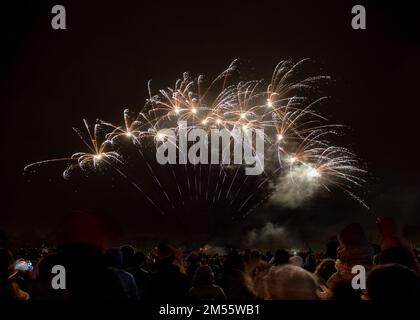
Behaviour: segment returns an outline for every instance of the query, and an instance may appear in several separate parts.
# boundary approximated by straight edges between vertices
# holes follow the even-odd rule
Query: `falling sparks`
[[[137,148],[159,190],[173,207],[180,204],[186,205],[193,199],[203,199],[212,204],[224,201],[242,215],[246,215],[270,197],[270,192],[267,187],[270,181],[278,181],[283,172],[288,172],[287,178],[296,184],[315,183],[329,191],[331,186],[335,186],[363,204],[362,200],[357,196],[354,190],[363,186],[365,171],[359,167],[358,159],[347,149],[336,145],[334,141],[340,126],[330,124],[314,108],[326,98],[310,99],[304,94],[306,90],[316,87],[317,83],[328,78],[324,76],[302,76],[299,71],[307,60],[296,62],[282,61],[276,67],[270,82],[264,86],[263,82],[254,80],[230,84],[228,79],[237,69],[236,61],[210,83],[204,86],[203,76],[192,78],[186,73],[170,88],[158,90],[153,96],[149,82],[149,97],[141,112],[133,115],[128,109],[124,110],[124,124],[119,126],[100,120],[91,132],[88,122],[84,120],[88,135],[88,140],[75,128],[76,132],[88,148],[89,152],[76,153],[67,158],[45,160],[28,165],[25,170],[47,163],[57,161],[72,161],[83,170],[96,170],[105,165],[110,166],[123,176],[155,206],[162,212],[159,206],[159,193],[155,199],[129,176],[121,149],[121,140],[132,141],[131,145]],[[176,187],[177,200],[167,189],[160,180],[156,171],[146,158],[154,150],[146,147],[150,138],[156,147],[170,138],[159,130],[163,129],[181,131],[199,127],[207,132],[215,128],[225,128],[234,135],[235,129],[264,129],[265,149],[272,155],[267,157],[263,176],[254,182],[239,171],[245,166],[237,164],[233,167],[204,165],[189,167],[185,165],[182,177],[179,169],[169,166],[170,170],[167,175],[171,176]],[[100,129],[107,131],[105,139],[101,144],[98,135]],[[185,121],[189,124],[184,129],[179,126],[180,121]],[[268,194],[257,198],[258,192]],[[254,189],[249,187],[249,183],[254,183]]]

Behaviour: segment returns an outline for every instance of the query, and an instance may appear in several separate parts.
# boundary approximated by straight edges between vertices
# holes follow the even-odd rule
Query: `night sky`
[[[371,209],[366,210],[350,199],[337,193],[323,194],[296,210],[270,205],[257,210],[246,221],[230,222],[202,242],[244,241],[248,232],[270,223],[279,228],[287,244],[299,246],[321,242],[348,222],[359,221],[367,228],[368,237],[377,240],[374,215],[397,217],[410,239],[420,242],[420,205],[418,133],[420,54],[420,19],[412,1],[385,3],[365,1],[210,1],[206,2],[168,1],[16,1],[1,2],[1,29],[0,102],[2,117],[2,203],[0,221],[1,232],[26,241],[51,234],[60,218],[69,210],[95,211],[107,218],[125,239],[179,237],[179,229],[169,231],[168,221],[147,212],[148,208],[117,183],[113,190],[106,190],[103,184],[97,188],[64,181],[62,175],[65,164],[55,164],[41,168],[36,175],[23,175],[23,167],[29,163],[49,158],[66,156],[84,148],[71,127],[81,127],[83,118],[93,121],[97,118],[119,123],[124,107],[139,111],[147,98],[147,81],[152,78],[154,89],[171,85],[185,71],[215,76],[235,58],[241,58],[244,70],[251,78],[269,78],[277,62],[284,59],[311,58],[321,73],[329,75],[334,79],[324,93],[332,98],[320,111],[333,121],[348,126],[345,136],[339,138],[359,155],[369,172],[365,198]],[[351,7],[356,4],[365,5],[367,13],[367,30],[351,29]],[[51,7],[56,4],[64,5],[67,13],[67,30],[51,29]]]

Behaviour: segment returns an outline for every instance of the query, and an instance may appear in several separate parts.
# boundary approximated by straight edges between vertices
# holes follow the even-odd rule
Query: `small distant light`
[[[94,159],[97,160],[103,159],[102,158],[102,154],[96,154],[95,156],[94,154]]]
[[[247,118],[246,117],[246,113],[243,113],[239,116],[243,119]]]
[[[281,134],[277,134],[277,141],[282,141],[284,138],[285,137]]]
[[[293,156],[289,158],[289,162],[293,164],[295,161],[296,163],[297,158],[294,156]]]
[[[192,108],[191,111],[194,115],[195,114],[197,113],[197,109],[196,108]]]
[[[175,113],[178,114],[180,113],[180,108],[179,107],[175,107]]]
[[[218,125],[221,124],[222,121],[219,119],[217,119],[216,122]]]
[[[273,101],[272,103],[271,99],[267,99],[267,106],[271,108],[272,106],[273,108]]]
[[[205,119],[206,120],[202,120],[202,124],[205,125],[207,124],[207,120]]]
[[[131,137],[132,135],[132,133],[128,131],[127,133],[126,131],[126,136]]]

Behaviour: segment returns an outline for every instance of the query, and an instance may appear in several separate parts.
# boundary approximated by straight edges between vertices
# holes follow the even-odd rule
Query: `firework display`
[[[268,84],[262,80],[232,81],[238,68],[238,60],[233,61],[228,68],[212,81],[207,81],[204,76],[192,77],[187,73],[170,88],[160,90],[154,95],[149,81],[149,96],[139,114],[124,109],[122,126],[98,119],[93,128],[84,119],[85,132],[74,129],[87,148],[87,152],[78,152],[66,158],[52,159],[29,164],[24,171],[33,171],[40,165],[57,161],[65,161],[69,164],[62,175],[69,180],[75,170],[88,174],[114,173],[126,179],[155,210],[163,215],[182,208],[197,206],[201,208],[206,207],[210,210],[223,206],[229,207],[233,217],[245,217],[277,192],[284,192],[284,187],[296,189],[305,198],[305,189],[339,189],[365,205],[357,195],[364,182],[365,170],[361,168],[355,155],[346,148],[335,144],[334,139],[339,133],[341,126],[332,124],[315,109],[326,97],[313,97],[313,93],[320,82],[328,80],[327,76],[304,76],[306,59],[296,63],[285,61],[278,63]],[[210,134],[213,129],[226,129],[235,141],[238,132],[263,132],[263,139],[265,148],[261,174],[252,176],[244,173],[247,165],[233,161],[221,161],[217,164],[207,161],[198,164],[184,163],[160,165],[156,161],[156,149],[171,137],[164,132],[188,132],[198,128]],[[255,143],[251,140],[243,139],[245,148],[256,154]],[[176,141],[169,141],[176,146],[179,158],[183,156]],[[219,151],[222,160],[224,150]],[[191,146],[194,141],[187,141]],[[207,138],[206,145],[211,144]]]

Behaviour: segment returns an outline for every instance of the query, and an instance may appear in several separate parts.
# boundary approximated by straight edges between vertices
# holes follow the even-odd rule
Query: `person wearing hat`
[[[340,282],[346,282],[351,281],[354,275],[352,271],[353,266],[358,265],[362,265],[368,270],[370,269],[373,263],[373,259],[374,251],[372,246],[367,239],[362,226],[358,223],[354,223],[345,227],[340,233],[338,237],[339,242],[339,246],[337,249],[337,255],[336,266],[337,272],[330,277],[327,282],[327,287],[333,290],[336,284]]]

